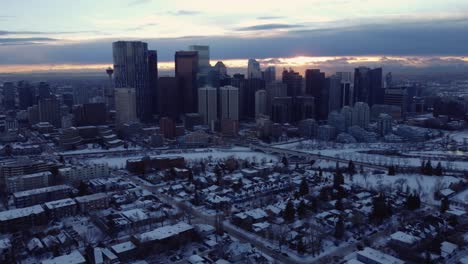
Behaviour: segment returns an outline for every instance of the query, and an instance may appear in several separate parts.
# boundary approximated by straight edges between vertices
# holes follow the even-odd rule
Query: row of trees
[[[431,162],[431,160],[426,161],[422,161],[421,168],[420,166],[420,171],[422,174],[432,176],[430,175],[442,176],[443,174],[443,169],[440,161],[434,169]]]

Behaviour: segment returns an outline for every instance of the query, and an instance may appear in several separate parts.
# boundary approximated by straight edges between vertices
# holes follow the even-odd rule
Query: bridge
[[[293,157],[294,158],[300,158],[304,159],[308,161],[321,159],[323,160],[348,164],[350,160],[329,156],[318,154],[309,153],[295,150],[287,149],[280,148],[271,146],[263,146],[250,144],[250,148],[253,150],[262,152],[274,155],[285,156],[289,158]],[[386,171],[388,167],[362,162],[352,160],[357,167],[361,166],[365,168],[380,170]]]

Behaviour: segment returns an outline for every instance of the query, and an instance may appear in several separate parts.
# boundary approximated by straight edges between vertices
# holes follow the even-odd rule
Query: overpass
[[[319,159],[328,161],[344,163],[347,164],[350,160],[346,159],[329,156],[318,154],[308,153],[295,150],[287,149],[280,148],[271,146],[263,146],[250,144],[250,148],[253,150],[262,152],[274,155],[285,156],[289,158],[291,157],[304,159],[308,161],[315,160],[319,160]],[[365,168],[380,170],[386,171],[388,167],[373,164],[369,163],[355,161],[353,160],[354,164],[358,167],[358,166],[362,166]]]

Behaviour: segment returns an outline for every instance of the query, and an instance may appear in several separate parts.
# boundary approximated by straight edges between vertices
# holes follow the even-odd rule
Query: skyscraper
[[[241,114],[240,114],[242,119],[255,119],[255,93],[259,90],[265,89],[265,81],[260,79],[255,78],[253,79],[247,79],[245,83],[245,87],[239,89],[239,93],[241,105],[240,106]]]
[[[60,102],[55,95],[54,95],[47,98],[40,99],[38,103],[39,119],[40,122],[48,122],[56,128],[60,128],[61,126],[61,119]]]
[[[222,120],[227,119],[238,121],[239,119],[239,89],[235,87],[231,86],[225,86],[220,88],[221,114],[221,118]]]
[[[276,81],[266,85],[267,97],[267,111],[268,115],[271,115],[272,105],[273,99],[276,97],[286,97],[287,95],[287,85],[279,81]]]
[[[204,87],[198,89],[198,112],[202,117],[205,125],[209,125],[212,130],[214,127],[214,123],[218,118],[217,109],[218,111],[217,100],[217,89],[212,87]]]
[[[25,81],[22,81],[18,82],[18,93],[19,109],[24,110],[33,105],[36,103],[36,94],[34,86]]]
[[[370,109],[367,103],[363,102],[356,102],[353,108],[353,112],[352,123],[354,125],[356,125],[362,128],[367,128],[369,124],[370,118]]]
[[[272,83],[272,82],[276,81],[276,68],[273,66],[268,66],[263,73],[263,79],[264,79],[266,84]]]
[[[287,86],[287,96],[292,97],[296,97],[301,95],[302,93],[303,78],[299,73],[294,71],[291,68],[288,72],[285,68],[282,74],[282,80]]]
[[[51,95],[50,85],[48,83],[44,82],[40,82],[38,85],[37,89],[38,91],[38,99],[43,99],[51,97],[52,93]]]
[[[174,120],[178,120],[182,110],[182,102],[179,97],[179,85],[178,78],[174,77],[159,77],[158,82],[158,110],[160,117],[169,117]]]
[[[254,59],[249,59],[248,62],[248,66],[247,73],[248,79],[261,79],[262,77],[262,75],[259,62]]]
[[[114,89],[113,76],[114,71],[113,69],[109,67],[110,68],[106,69],[106,74],[108,75],[109,81],[109,82],[104,89],[104,93],[105,101],[107,108],[107,109],[111,110],[115,109]]]
[[[5,109],[10,110],[15,108],[16,92],[16,86],[11,82],[5,82],[3,85],[3,107],[4,105]]]
[[[341,92],[341,80],[338,76],[334,75],[329,77],[326,80],[328,91],[328,104],[327,115],[333,111],[339,111],[341,108],[342,95]]]
[[[115,88],[115,99],[116,121],[117,125],[128,124],[138,122],[137,115],[136,89],[132,88]]]
[[[149,88],[151,92],[151,111],[152,115],[154,115],[158,114],[158,62],[158,58],[157,51],[155,50],[149,50],[148,53],[148,60],[149,82]]]
[[[115,88],[126,88],[131,87],[135,89],[137,113],[137,117],[142,121],[146,121],[151,119],[152,111],[152,92],[149,83],[148,49],[147,43],[136,41],[119,41],[113,43],[114,76]]]
[[[175,53],[175,75],[178,80],[179,90],[179,100],[181,107],[182,113],[192,113],[197,112],[198,94],[197,88],[198,58],[198,52],[194,51],[179,51]]]
[[[328,113],[328,93],[326,81],[325,77],[325,73],[320,71],[319,69],[307,69],[305,75],[306,82],[305,87],[305,94],[315,97],[315,115],[318,120],[326,120]]]
[[[272,106],[272,113],[271,118],[273,122],[282,124],[285,123],[290,123],[291,121],[292,116],[293,112],[293,101],[292,97],[276,97],[273,99]]]
[[[255,94],[255,117],[258,117],[262,115],[267,115],[267,94],[266,90],[258,90]]]
[[[354,89],[353,102],[364,102],[371,106],[375,104],[382,104],[383,100],[384,90],[382,84],[382,68],[371,69],[366,67],[360,67],[355,69],[354,80]]]
[[[209,46],[201,45],[192,45],[188,47],[190,51],[194,51],[198,52],[198,68],[201,69],[205,68],[209,68],[211,67],[210,60],[210,50]]]

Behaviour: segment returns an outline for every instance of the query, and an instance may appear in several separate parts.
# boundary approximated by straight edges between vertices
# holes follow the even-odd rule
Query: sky
[[[112,64],[112,42],[118,40],[140,40],[148,42],[150,48],[158,51],[161,69],[171,69],[175,50],[184,50],[191,44],[210,45],[212,61],[223,60],[228,67],[240,68],[246,66],[248,57],[261,59],[262,66],[344,68],[360,64],[405,69],[411,68],[468,71],[468,1],[450,0],[295,0],[288,1],[242,0],[231,1],[193,0],[79,0],[18,0],[12,1],[2,0],[0,11],[0,73],[13,72],[100,70]]]

